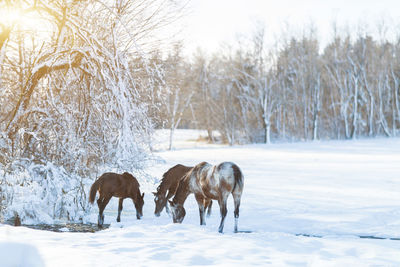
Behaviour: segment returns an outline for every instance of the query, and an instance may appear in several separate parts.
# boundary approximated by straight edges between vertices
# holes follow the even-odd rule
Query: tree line
[[[281,140],[300,141],[322,139],[353,139],[358,137],[395,136],[399,135],[400,119],[400,38],[394,41],[378,40],[367,33],[359,34],[355,36],[348,34],[336,34],[323,48],[313,31],[298,37],[292,37],[272,48],[265,46],[265,27],[259,27],[246,43],[234,49],[226,49],[210,56],[198,51],[192,58],[179,57],[179,48],[163,62],[166,72],[165,81],[174,99],[169,101],[166,109],[161,111],[157,118],[163,117],[169,128],[174,129],[177,122],[182,121],[182,127],[194,127],[208,130],[210,141],[214,140],[212,133],[216,130],[221,133],[222,141],[230,144],[241,143],[269,143],[273,140]],[[181,117],[177,120],[178,111]]]

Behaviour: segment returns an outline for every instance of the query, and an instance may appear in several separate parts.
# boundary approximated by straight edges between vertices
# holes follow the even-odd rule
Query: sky
[[[291,32],[301,32],[308,25],[313,24],[317,29],[317,35],[321,43],[327,42],[332,36],[332,25],[335,20],[340,29],[354,32],[365,31],[365,25],[368,32],[375,33],[379,21],[383,19],[390,27],[399,26],[400,10],[400,1],[388,0],[277,0],[191,0],[189,6],[190,12],[183,22],[185,45],[188,50],[192,51],[199,47],[206,51],[216,51],[224,43],[233,44],[239,35],[251,35],[258,21],[265,25],[267,39],[277,41],[288,24]],[[362,29],[358,25],[363,25]]]

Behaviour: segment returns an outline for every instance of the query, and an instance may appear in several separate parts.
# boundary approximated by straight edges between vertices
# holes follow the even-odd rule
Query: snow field
[[[224,234],[218,234],[217,229],[220,221],[218,204],[214,200],[212,216],[206,219],[207,226],[200,226],[197,203],[191,195],[185,203],[186,216],[182,224],[174,224],[164,210],[160,218],[153,217],[154,205],[152,192],[158,185],[143,184],[141,188],[145,193],[144,217],[141,221],[136,220],[132,201],[125,199],[120,223],[116,223],[118,201],[115,197],[105,209],[105,223],[112,223],[109,229],[94,233],[57,233],[34,230],[23,227],[0,226],[0,242],[15,242],[35,247],[46,266],[177,266],[352,266],[400,266],[400,240],[359,238],[359,236],[370,236],[400,239],[400,138],[345,141],[335,141],[283,144],[237,146],[233,147],[204,145],[191,149],[188,141],[183,148],[155,153],[166,161],[148,168],[147,172],[160,180],[163,173],[177,163],[193,165],[205,160],[213,164],[231,160],[239,165],[245,177],[245,185],[240,208],[239,230],[249,230],[253,232],[234,234],[233,201],[231,196],[228,200],[228,213],[225,223]],[[97,207],[86,220],[93,223],[97,222]],[[1,256],[17,256],[4,249]]]

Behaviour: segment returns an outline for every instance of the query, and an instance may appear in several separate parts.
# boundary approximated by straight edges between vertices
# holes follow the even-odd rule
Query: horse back
[[[139,183],[135,177],[128,173],[119,174],[115,173],[105,173],[98,179],[102,179],[100,189],[100,194],[104,194],[111,195],[117,197],[124,198],[131,197],[136,192],[139,187]]]
[[[243,176],[241,171],[239,167],[235,164],[231,162],[223,162],[218,165],[211,167],[206,174],[204,172],[202,179],[203,189],[209,190],[211,192],[219,192],[220,194],[229,193],[233,192],[236,189],[242,190],[243,186]]]

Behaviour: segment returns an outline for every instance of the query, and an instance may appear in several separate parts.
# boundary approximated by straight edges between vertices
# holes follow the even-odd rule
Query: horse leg
[[[168,194],[166,196],[165,207],[167,215],[168,214],[170,214],[169,206],[168,201],[172,196],[173,198],[174,193],[169,190],[168,189]]]
[[[224,198],[220,197],[219,202],[218,200],[220,208],[221,220],[219,228],[218,232],[223,233],[224,223],[224,222],[227,212],[227,208],[226,197]]]
[[[104,223],[103,222],[104,217],[101,212],[102,202],[103,204],[102,198],[100,195],[99,198],[97,201],[98,209],[99,209],[98,222],[98,226],[100,226]]]
[[[206,225],[204,216],[205,212],[205,209],[204,204],[205,200],[203,196],[200,194],[196,194],[195,197],[199,207],[200,223],[200,225]]]
[[[238,231],[238,227],[239,209],[241,197],[241,193],[242,192],[238,193],[233,192],[232,195],[233,195],[234,203],[235,210],[234,211],[235,224],[234,228],[234,232],[237,233]]]
[[[165,206],[166,212],[168,214],[170,214],[169,206],[168,201],[167,199]]]
[[[104,197],[101,204],[99,208],[99,226],[102,226],[104,222],[104,216],[103,212],[106,206],[110,200],[111,198],[111,196],[106,196],[108,197]]]
[[[117,218],[117,222],[120,222],[120,218],[121,212],[123,208],[123,200],[124,200],[123,198],[119,198],[118,214]]]
[[[207,217],[210,217],[212,208],[212,199],[207,199],[205,202],[205,206],[207,209]]]

